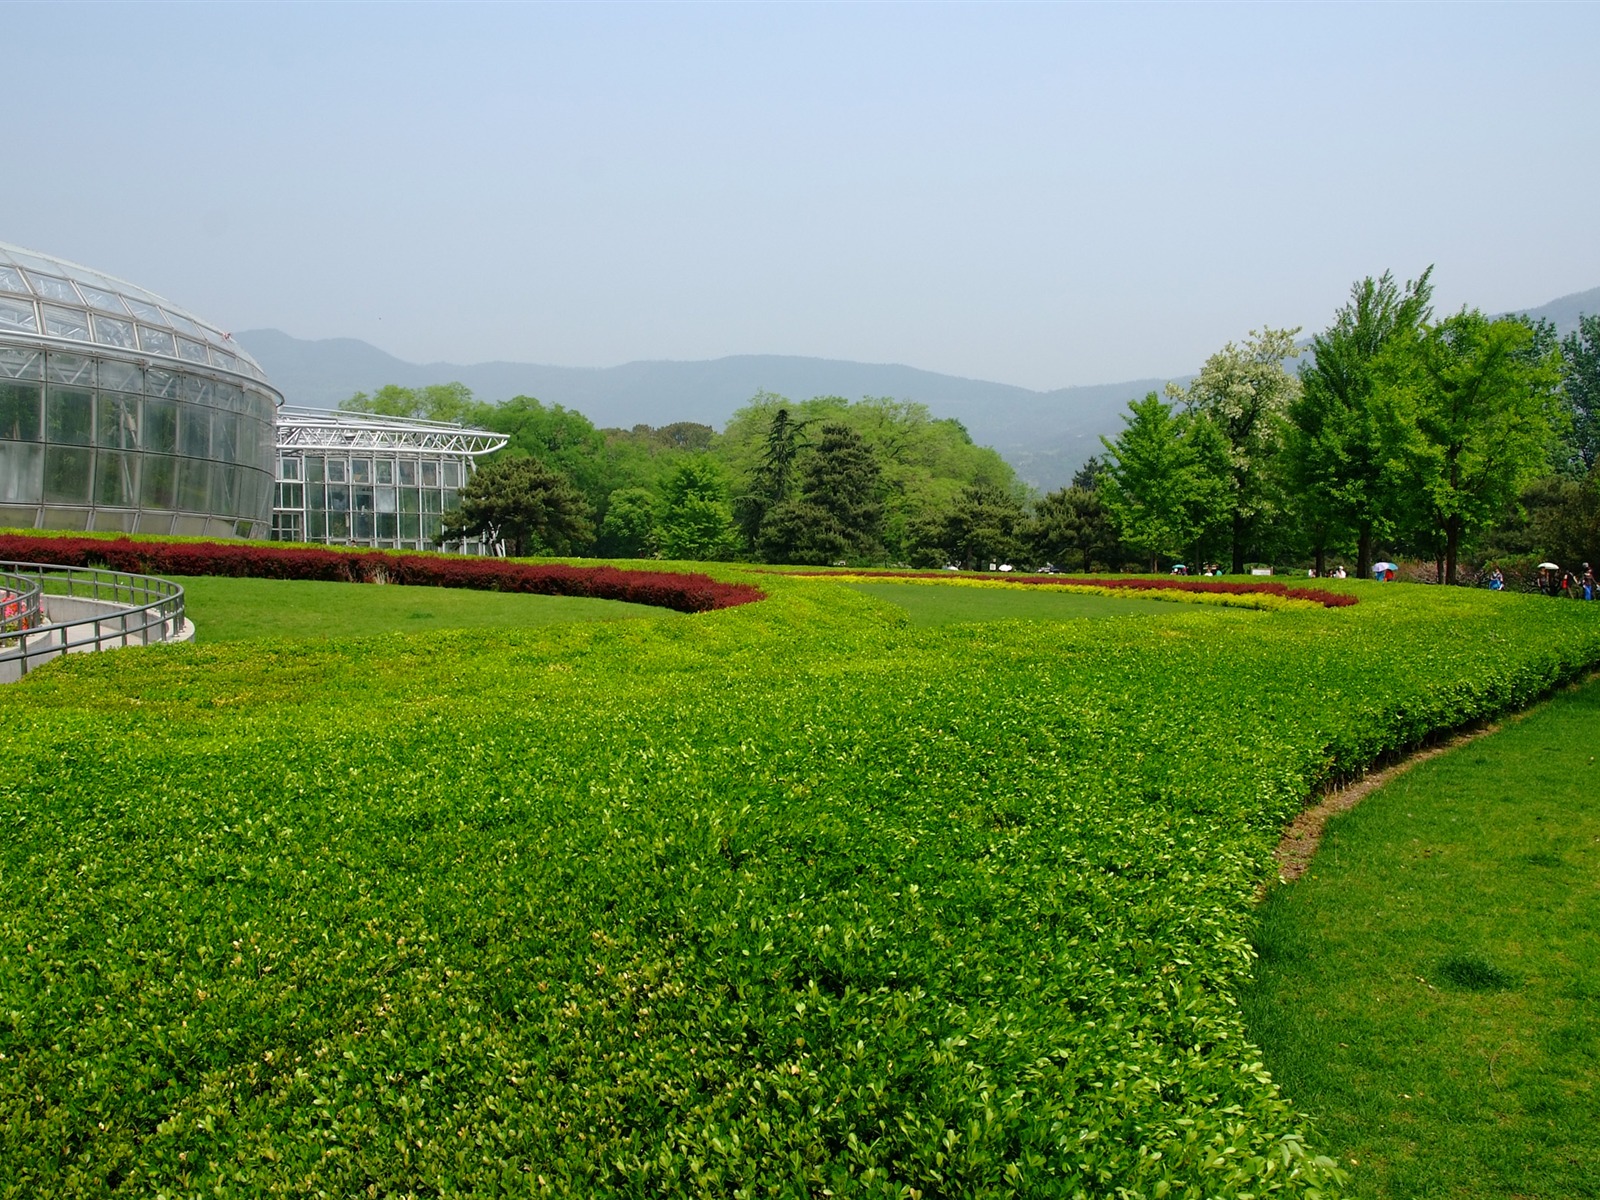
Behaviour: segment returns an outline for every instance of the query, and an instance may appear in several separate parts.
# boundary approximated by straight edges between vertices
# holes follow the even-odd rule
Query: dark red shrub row
[[[765,594],[751,585],[718,582],[705,575],[591,566],[521,563],[492,558],[349,551],[305,547],[269,547],[244,543],[210,542],[164,542],[54,536],[0,535],[0,559],[70,566],[98,566],[140,574],[214,576],[369,583],[376,582],[617,600],[689,612],[705,612],[765,599]]]
[[[1007,574],[993,578],[995,582],[1044,585],[1072,585],[1139,590],[1173,590],[1219,594],[1269,594],[1292,599],[1312,601],[1329,608],[1343,607],[1359,603],[1355,595],[1312,588],[1292,587],[1273,581],[1249,582],[1228,582],[1212,579],[1184,577],[1143,578],[1137,577],[1070,577]],[[950,575],[940,572],[870,570],[848,572],[854,576],[948,579]],[[824,576],[827,572],[792,572],[798,574]]]

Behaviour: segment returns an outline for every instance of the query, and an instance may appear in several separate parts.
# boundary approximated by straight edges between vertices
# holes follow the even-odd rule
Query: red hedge
[[[1080,584],[1084,586],[1138,590],[1174,590],[1220,594],[1245,594],[1262,593],[1316,602],[1330,609],[1358,604],[1357,596],[1320,589],[1292,587],[1276,582],[1226,582],[1219,580],[1185,577],[1148,578],[1124,577],[1099,578],[1017,575],[995,577],[995,582],[1044,585]],[[907,571],[870,570],[847,572],[857,576],[897,578],[949,578],[948,573]],[[792,572],[798,574],[825,576],[827,572]]]
[[[0,535],[0,559],[70,566],[98,566],[140,574],[239,577],[369,583],[381,580],[396,584],[445,587],[618,600],[688,612],[706,612],[765,599],[765,594],[751,585],[718,582],[704,575],[590,566],[521,563],[492,558],[345,551],[307,547],[273,547],[227,542],[163,542],[48,536]]]

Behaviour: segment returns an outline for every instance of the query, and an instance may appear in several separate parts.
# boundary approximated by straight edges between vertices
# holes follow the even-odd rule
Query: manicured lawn
[[[1355,1195],[1391,1197],[1574,1197],[1600,1194],[1600,802],[1596,766],[1600,745],[1600,683],[1589,683],[1488,736],[1416,767],[1334,822],[1307,877],[1274,893],[1262,910],[1259,981],[1243,998],[1247,1029],[1289,1097],[1316,1120],[1319,1147],[1352,1163],[1351,1186]]]
[[[916,626],[933,626],[951,623],[1016,619],[1038,620],[1103,619],[1132,616],[1171,616],[1191,608],[1187,605],[1139,598],[1025,588],[953,586],[883,582],[843,585],[906,609]],[[1247,620],[1261,616],[1255,611],[1240,609],[1218,610],[1230,617]]]
[[[196,629],[196,641],[210,643],[255,638],[322,638],[447,629],[528,627],[570,622],[635,618],[664,619],[673,615],[658,608],[616,601],[425,587],[209,577],[174,577],[185,589],[186,610]]]

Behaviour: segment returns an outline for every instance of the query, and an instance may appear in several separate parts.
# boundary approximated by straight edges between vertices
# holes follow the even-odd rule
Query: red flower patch
[[[294,547],[273,547],[227,542],[165,542],[46,536],[0,535],[0,559],[68,566],[98,566],[140,574],[214,576],[367,583],[375,582],[616,600],[688,612],[706,612],[765,599],[765,594],[751,585],[719,582],[705,575],[594,566],[519,563],[499,559]]]

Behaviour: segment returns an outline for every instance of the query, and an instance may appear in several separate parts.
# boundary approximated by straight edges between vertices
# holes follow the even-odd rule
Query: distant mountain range
[[[996,448],[1027,482],[1045,492],[1065,484],[1083,460],[1100,449],[1099,436],[1115,434],[1127,402],[1164,386],[1165,378],[1150,378],[1042,392],[995,382],[966,379],[903,366],[777,355],[741,355],[709,361],[634,362],[610,368],[575,368],[508,362],[466,364],[406,362],[357,339],[302,340],[270,328],[235,333],[237,341],[257,359],[290,404],[332,408],[358,391],[370,392],[390,383],[413,387],[459,380],[482,399],[496,401],[522,394],[577,410],[602,428],[695,421],[719,427],[761,389],[798,400],[820,395],[878,396],[922,402],[937,416],[958,418],[978,443]],[[1564,333],[1576,327],[1578,314],[1600,312],[1599,288],[1555,300],[1528,314],[1552,320]]]

